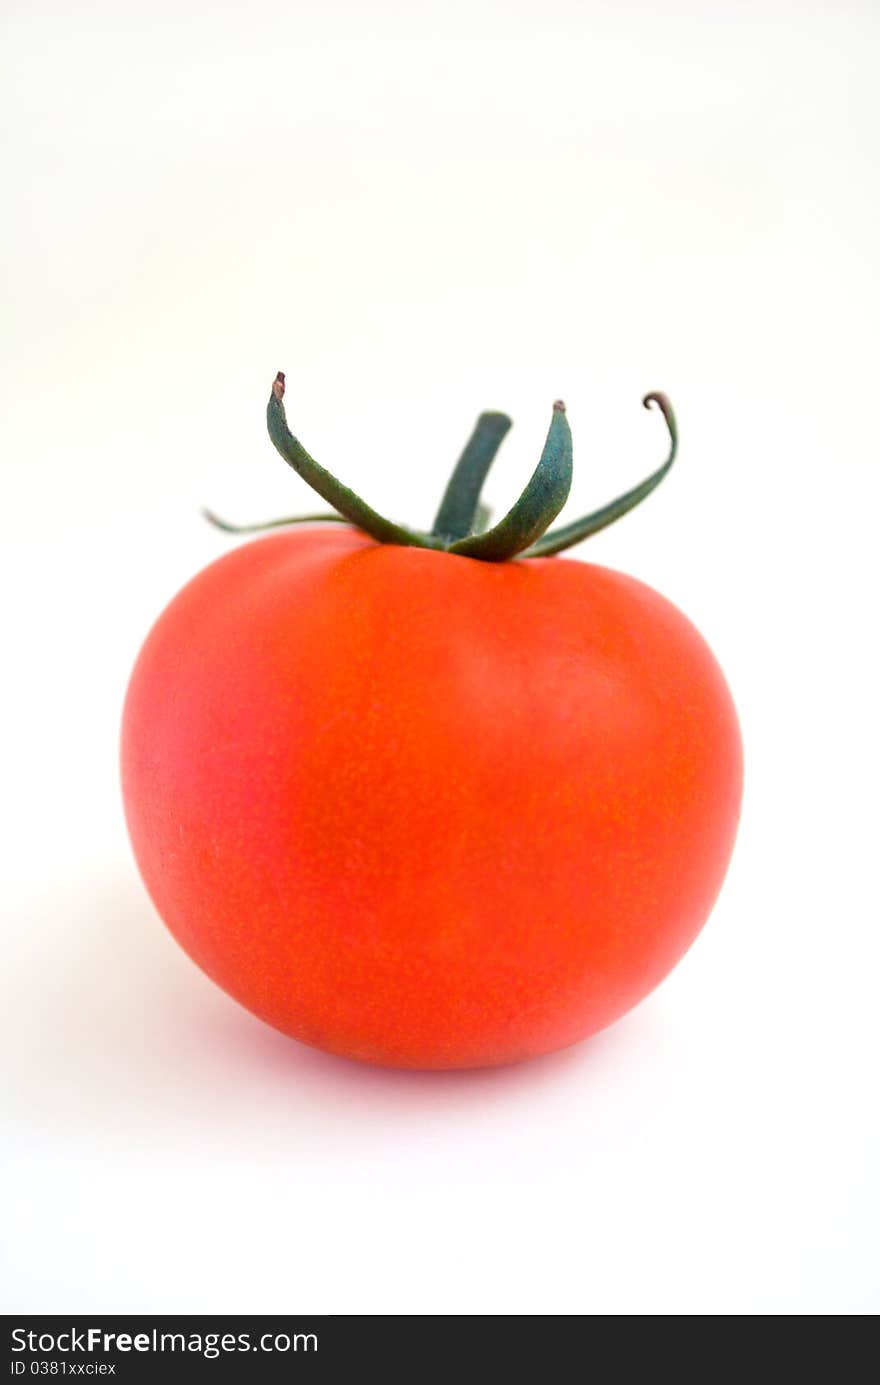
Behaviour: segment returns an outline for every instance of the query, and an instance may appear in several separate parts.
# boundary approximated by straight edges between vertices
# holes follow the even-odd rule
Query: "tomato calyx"
[[[518,500],[502,519],[490,527],[490,513],[479,501],[483,485],[511,421],[504,413],[482,413],[449,481],[430,533],[410,529],[380,515],[311,456],[288,428],[284,405],[285,375],[277,373],[267,407],[268,435],[281,456],[333,509],[330,513],[312,514],[247,525],[231,525],[208,510],[202,512],[210,522],[227,533],[256,532],[297,523],[341,522],[351,524],[381,543],[428,548],[484,561],[501,562],[516,558],[547,557],[571,547],[619,519],[649,495],[669,472],[677,454],[678,438],[675,416],[668,398],[662,392],[647,393],[642,402],[647,409],[655,403],[663,415],[670,436],[670,450],[664,463],[641,483],[587,516],[554,530],[549,529],[568,498],[572,477],[572,441],[563,401],[557,399],[539,463]]]

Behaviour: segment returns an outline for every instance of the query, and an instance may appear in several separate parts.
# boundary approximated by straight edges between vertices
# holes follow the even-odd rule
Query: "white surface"
[[[7,7],[7,264],[4,502],[5,1057],[9,1060],[5,1311],[272,1311],[623,1314],[866,1313],[877,1309],[876,918],[876,647],[878,240],[878,12],[874,4],[474,2],[457,4],[91,3],[12,0]],[[242,519],[295,512],[309,497],[263,436],[263,404],[277,368],[288,371],[290,419],[308,447],[377,505],[424,524],[478,409],[508,407],[516,424],[488,490],[496,506],[513,498],[537,456],[554,396],[567,398],[577,453],[572,514],[640,479],[664,453],[662,421],[638,408],[644,390],[667,389],[679,410],[683,442],[679,469],[639,512],[592,541],[589,555],[655,584],[696,620],[726,668],[741,713],[747,757],[746,809],[733,868],[708,928],[674,976],[645,1004],[593,1042],[518,1070],[427,1077],[361,1069],[285,1041],[212,988],[164,932],[143,892],[127,847],[117,794],[116,732],[127,673],[150,622],[178,587],[230,542],[201,525],[200,503]]]

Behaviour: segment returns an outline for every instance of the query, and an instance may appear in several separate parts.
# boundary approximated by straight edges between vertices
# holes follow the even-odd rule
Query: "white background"
[[[272,1311],[591,1314],[847,1314],[878,1308],[876,791],[878,446],[878,9],[872,2],[455,0],[440,3],[8,3],[4,47],[11,137],[6,150],[3,537],[4,1002],[8,1311]],[[201,503],[244,521],[297,511],[310,497],[264,437],[264,404],[276,369],[287,370],[290,424],[315,454],[380,508],[424,525],[477,411],[506,407],[516,421],[488,490],[497,507],[513,500],[539,453],[554,396],[566,398],[576,446],[572,515],[642,478],[664,455],[663,421],[638,407],[645,390],[666,389],[679,411],[683,447],[676,471],[642,509],[580,551],[656,585],[696,620],[724,665],[741,713],[748,769],[744,817],[732,871],[708,927],[676,973],[632,1014],[590,1043],[517,1069],[432,1076],[365,1069],[303,1048],[262,1025],[203,979],[162,928],[136,875],[122,824],[115,757],[126,676],[150,623],[179,586],[232,542],[202,525]]]

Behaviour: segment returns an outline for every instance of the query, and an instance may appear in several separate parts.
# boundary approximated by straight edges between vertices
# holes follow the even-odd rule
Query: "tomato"
[[[722,673],[702,637],[677,609],[645,584],[601,566],[547,556],[630,508],[672,462],[676,436],[669,401],[654,395],[667,415],[674,448],[655,478],[587,520],[535,542],[538,509],[560,509],[570,473],[570,436],[559,404],[532,491],[486,536],[469,525],[481,478],[508,421],[484,415],[430,537],[390,527],[313,463],[321,491],[360,524],[286,529],[243,545],[200,572],[166,608],[142,649],[131,679],[123,716],[122,777],[128,827],[142,875],[167,927],[208,976],[259,1017],[300,1041],[368,1063],[437,1069],[509,1063],[571,1044],[610,1023],[650,992],[688,948],[711,910],[731,853],[740,805],[743,761],[736,713]],[[300,445],[284,430],[281,451],[299,470]],[[286,428],[276,381],[269,430]],[[517,544],[528,560],[504,558]]]
[[[133,674],[124,713],[123,774],[128,823],[140,868],[161,916],[194,960],[236,999],[283,1032],[329,1051],[376,1063],[433,1068],[505,1063],[567,1045],[612,1022],[655,986],[689,946],[711,909],[731,852],[740,801],[741,751],[734,706],[714,657],[686,617],[645,585],[600,566],[556,558],[498,565],[421,549],[379,545],[352,529],[285,531],[248,543],[208,567],[174,599],[149,636]]]

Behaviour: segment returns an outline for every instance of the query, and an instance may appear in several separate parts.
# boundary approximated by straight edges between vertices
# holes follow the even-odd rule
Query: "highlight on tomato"
[[[649,586],[609,568],[557,556],[627,513],[667,476],[678,449],[674,412],[663,393],[645,396],[666,421],[669,456],[645,481],[590,516],[552,528],[570,490],[573,451],[565,407],[557,401],[540,461],[519,500],[497,524],[480,503],[481,488],[511,420],[501,413],[482,414],[449,482],[430,534],[382,517],[314,460],[288,429],[279,373],[268,404],[268,432],[278,452],[330,506],[329,512],[242,528],[208,517],[230,533],[270,530],[208,565],[174,598],[149,633],[132,673],[123,714],[121,761],[125,812],[137,862],[156,907],[173,935],[210,978],[267,1023],[309,1045],[369,1063],[426,1070],[512,1063],[575,1043],[619,1018],[657,985],[691,944],[712,909],[732,852],[741,799],[742,751],[735,709],[721,670],[701,635],[679,610]]]

